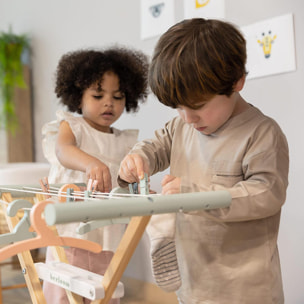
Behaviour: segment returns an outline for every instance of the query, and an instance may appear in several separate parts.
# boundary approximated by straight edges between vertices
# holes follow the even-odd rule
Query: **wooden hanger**
[[[30,209],[28,209],[29,208],[32,208],[33,204],[28,201],[29,200],[22,199],[18,199],[9,204],[6,211],[8,216],[12,217],[16,216],[17,213],[20,209],[25,208],[24,210],[24,214],[22,218],[19,222],[14,228],[12,232],[0,235],[0,243],[1,245],[6,244],[8,244],[28,239],[32,238],[36,236],[36,233],[34,232],[29,231],[31,225],[30,222]]]
[[[46,205],[50,204],[54,204],[54,202],[47,200],[49,201],[42,201],[38,203],[32,207],[30,215],[32,226],[38,235],[36,237],[28,240],[24,240],[11,245],[5,247],[0,250],[0,261],[4,260],[21,252],[38,248],[50,246],[65,246],[78,248],[87,250],[95,253],[99,253],[102,249],[100,245],[91,241],[69,237],[64,237],[56,236],[50,228],[46,224],[44,219],[42,219],[42,214],[44,210]]]

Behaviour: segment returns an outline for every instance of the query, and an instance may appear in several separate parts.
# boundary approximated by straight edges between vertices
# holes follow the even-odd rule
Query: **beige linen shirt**
[[[176,214],[176,226],[166,229],[171,238],[173,229],[182,284],[177,293],[180,303],[189,304],[201,303],[210,304],[257,304],[284,303],[280,264],[277,245],[281,208],[285,201],[288,182],[289,159],[287,142],[285,137],[277,123],[252,106],[244,112],[232,118],[213,134],[208,136],[202,134],[178,117],[168,122],[163,129],[156,131],[156,138],[138,143],[130,153],[140,153],[149,160],[150,171],[151,175],[170,167],[170,174],[181,177],[181,192],[228,190],[232,196],[231,206],[227,208]]]

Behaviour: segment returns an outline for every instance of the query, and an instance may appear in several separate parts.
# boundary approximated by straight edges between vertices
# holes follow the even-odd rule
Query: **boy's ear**
[[[236,92],[238,92],[242,90],[244,86],[245,82],[246,75],[245,74],[235,83],[234,90]]]

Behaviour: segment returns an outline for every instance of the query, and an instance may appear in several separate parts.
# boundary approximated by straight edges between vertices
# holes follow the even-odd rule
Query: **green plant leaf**
[[[23,51],[30,50],[30,45],[28,36],[24,34],[22,35],[15,35],[10,28],[9,32],[0,32],[0,104],[1,108],[0,111],[1,125],[12,132],[15,132],[18,122],[15,112],[14,103],[14,89],[17,87],[26,88],[26,84],[23,75],[23,65],[21,57]]]

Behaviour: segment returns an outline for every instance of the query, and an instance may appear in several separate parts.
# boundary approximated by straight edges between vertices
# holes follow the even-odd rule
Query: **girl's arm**
[[[97,180],[98,182],[97,190],[104,192],[109,192],[112,188],[111,177],[109,169],[106,165],[96,158],[88,154],[80,149],[76,146],[76,140],[74,135],[67,121],[62,121],[60,125],[59,130],[58,136],[56,144],[56,155],[60,163],[65,167],[69,169],[85,172],[88,179]]]

